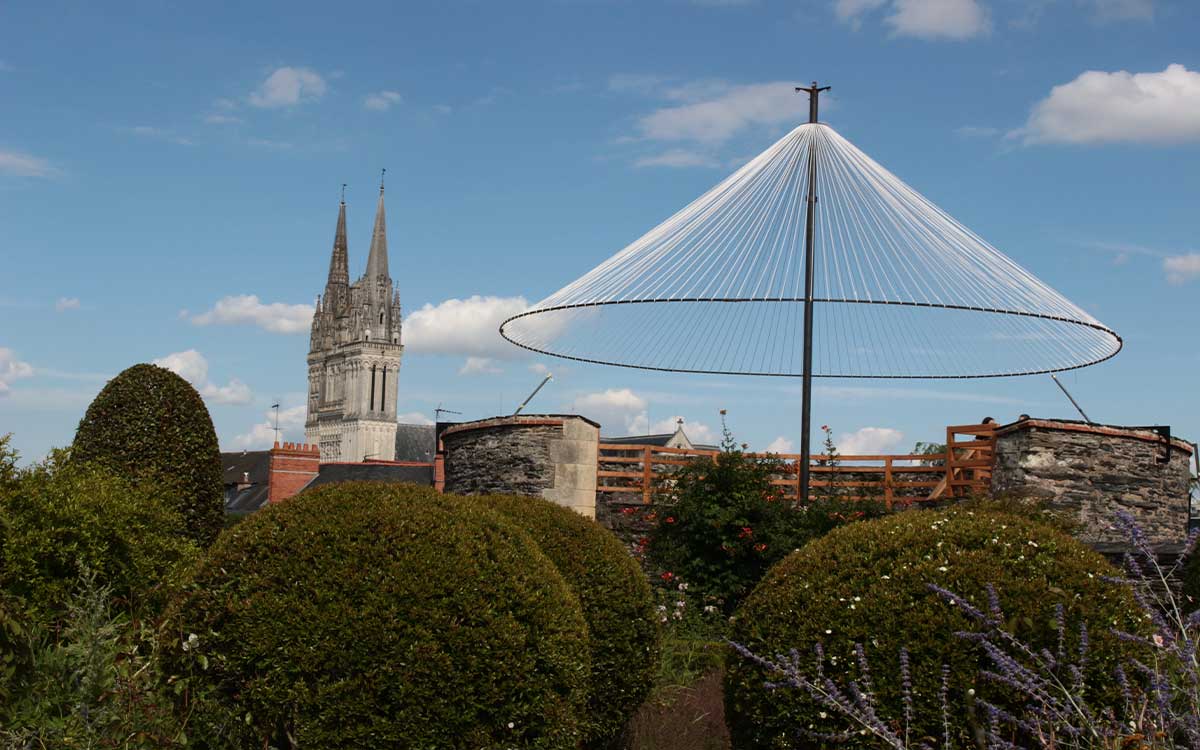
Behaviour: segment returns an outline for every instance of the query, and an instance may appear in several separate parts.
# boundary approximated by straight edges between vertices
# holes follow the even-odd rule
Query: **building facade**
[[[318,297],[312,324],[308,368],[308,395],[305,433],[307,442],[319,446],[321,462],[357,462],[365,460],[394,460],[397,427],[396,414],[399,371],[402,353],[400,300],[389,273],[383,186],[381,185],[366,271],[354,284],[349,282],[345,202],[341,201],[325,295]]]

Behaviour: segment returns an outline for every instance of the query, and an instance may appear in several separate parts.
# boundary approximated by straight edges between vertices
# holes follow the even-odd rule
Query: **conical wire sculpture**
[[[587,274],[501,325],[500,334],[516,345],[544,354],[583,361],[664,371],[805,377],[804,439],[808,437],[808,378],[975,378],[1057,372],[1102,362],[1121,350],[1121,337],[927,200],[816,117],[817,84],[809,92],[811,118],[699,198]],[[805,298],[813,307],[810,356],[805,357]],[[813,261],[808,275],[806,251]]]
[[[1113,357],[1121,347],[1121,337],[939,209],[823,123],[801,125],[711,190],[589,273],[502,324],[500,333],[512,343],[541,353],[585,361],[668,371],[787,376],[802,375],[806,159],[814,145],[820,190],[815,223],[813,376],[823,377],[880,378],[961,378],[1036,374],[1082,367]]]

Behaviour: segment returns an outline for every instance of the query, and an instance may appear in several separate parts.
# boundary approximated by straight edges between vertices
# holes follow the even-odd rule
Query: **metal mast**
[[[812,368],[814,263],[815,259],[814,244],[814,226],[815,206],[817,201],[816,184],[817,173],[815,157],[816,139],[812,139],[808,154],[808,193],[806,201],[805,254],[804,336],[803,345],[801,453],[799,500],[804,503],[809,502],[811,474],[811,400]],[[818,121],[819,93],[829,90],[830,86],[821,87],[813,80],[811,87],[796,87],[796,92],[807,92],[810,98],[809,123],[815,125]]]

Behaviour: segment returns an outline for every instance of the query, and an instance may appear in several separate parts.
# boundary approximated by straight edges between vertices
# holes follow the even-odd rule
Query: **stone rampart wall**
[[[540,496],[591,517],[595,517],[598,425],[575,415],[529,415],[513,417],[502,417],[457,425],[443,431],[441,437],[444,460],[445,492],[468,495],[505,493]]]
[[[1178,439],[1169,443],[1152,431],[1057,421],[1028,419],[998,428],[996,435],[996,462],[992,477],[992,493],[1007,493],[1046,500],[1052,508],[1068,512],[1080,526],[1077,534],[1084,542],[1095,545],[1121,544],[1126,537],[1112,525],[1118,512],[1129,513],[1155,546],[1170,546],[1182,543],[1186,537],[1189,511],[1189,464],[1192,448]]]

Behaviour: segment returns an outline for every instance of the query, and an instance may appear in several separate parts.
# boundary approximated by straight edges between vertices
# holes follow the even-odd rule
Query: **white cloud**
[[[1174,143],[1200,140],[1200,72],[1191,71],[1181,64],[1172,64],[1160,72],[1143,73],[1086,71],[1069,83],[1055,86],[1047,97],[1035,106],[1025,126],[1007,134],[1011,138],[1020,138],[1026,143],[1056,143],[1089,144],[1117,142]]]
[[[1154,15],[1154,0],[1087,0],[1087,4],[1091,6],[1098,20],[1103,21],[1138,20],[1152,20]]]
[[[799,122],[808,109],[803,97],[796,95],[793,82],[772,82],[730,87],[712,98],[681,105],[661,108],[641,118],[637,126],[644,137],[657,140],[687,140],[708,143],[721,143],[745,128],[753,126],[769,126]]]
[[[634,418],[628,426],[627,432],[632,435],[651,434],[672,434],[679,428],[679,419],[684,419],[683,429],[689,440],[694,444],[713,444],[717,442],[716,434],[712,428],[705,423],[685,420],[681,415],[673,415],[650,423],[645,411]]]
[[[34,374],[34,369],[29,363],[19,360],[13,350],[0,346],[0,396],[4,396],[9,392],[11,383],[18,379],[30,377]]]
[[[193,348],[185,351],[172,353],[152,361],[152,363],[170,370],[191,383],[204,398],[219,404],[229,404],[233,405],[249,403],[252,396],[249,386],[232,377],[226,385],[220,386],[208,380],[208,363],[205,357]]]
[[[856,29],[860,27],[863,16],[886,6],[891,12],[884,20],[895,36],[908,36],[926,39],[965,40],[988,32],[990,25],[987,9],[977,0],[834,0],[834,11],[836,16]]]
[[[964,40],[986,33],[990,26],[987,12],[977,0],[894,0],[894,13],[885,20],[896,36],[909,36],[927,39],[943,38],[953,40]]]
[[[379,111],[385,111],[402,101],[402,95],[395,91],[385,90],[367,95],[364,100],[364,107],[370,110]]]
[[[311,326],[314,309],[310,304],[262,303],[256,295],[235,295],[220,298],[210,311],[190,316],[190,320],[194,325],[203,326],[217,324],[226,325],[247,324],[254,325],[268,332],[286,334],[307,332]]]
[[[410,412],[397,415],[397,422],[402,424],[433,425],[434,421],[421,412]]]
[[[248,98],[249,104],[261,108],[274,108],[295,106],[300,103],[319,99],[326,93],[327,87],[325,80],[313,70],[307,68],[285,66],[275,70],[267,78]]]
[[[627,388],[611,388],[604,391],[585,394],[577,397],[567,406],[567,411],[592,419],[601,425],[601,433],[606,437],[622,435],[659,434],[674,433],[681,415],[672,415],[650,422],[649,417],[649,405],[646,399]],[[684,431],[693,443],[716,443],[716,432],[705,423],[685,420]]]
[[[983,393],[967,393],[948,390],[925,388],[909,388],[889,386],[819,386],[814,386],[814,392],[823,397],[835,400],[861,401],[867,399],[897,399],[908,400],[917,399],[1018,406],[1027,407],[1036,404],[1028,399],[992,395]]]
[[[585,394],[574,399],[567,408],[568,412],[576,413],[600,423],[602,433],[612,435],[631,431],[635,421],[640,417],[644,419],[647,406],[647,401],[628,388],[615,389],[611,388],[604,391]]]
[[[55,311],[62,312],[69,310],[79,309],[80,305],[80,299],[73,297],[60,297],[55,304]]]
[[[7,175],[21,177],[52,177],[59,174],[59,170],[45,160],[26,153],[0,150],[0,175]]]
[[[215,113],[204,116],[204,123],[212,125],[227,125],[238,124],[244,121],[240,117]]]
[[[674,168],[687,167],[716,167],[719,163],[710,157],[700,153],[683,149],[672,149],[658,155],[643,157],[634,162],[636,167],[670,167]]]
[[[998,128],[986,126],[963,126],[956,129],[955,132],[958,136],[969,138],[985,138],[999,135],[1002,131]]]
[[[496,365],[493,359],[486,357],[469,356],[458,371],[458,375],[497,374],[504,371]]]
[[[793,441],[783,436],[778,436],[767,446],[766,451],[770,453],[788,454],[792,452],[794,447]]]
[[[410,353],[460,355],[475,357],[512,358],[521,355],[522,350],[502,339],[498,331],[500,324],[506,319],[527,309],[529,304],[524,297],[501,297],[475,295],[466,299],[448,299],[435,306],[429,303],[408,315],[403,324],[403,342]]]
[[[868,455],[885,454],[894,451],[904,439],[904,433],[896,429],[876,427],[865,427],[851,433],[845,433],[837,437],[836,442],[838,452],[843,455]]]
[[[233,448],[243,450],[271,449],[275,441],[275,413],[273,409],[266,412],[264,421],[253,425],[248,432],[238,435],[232,440]],[[278,416],[281,442],[303,442],[303,429],[306,416],[306,406],[301,405],[280,410]]]
[[[119,128],[122,132],[144,138],[159,140],[176,144],[190,146],[195,144],[188,138],[177,135],[173,131],[146,125]]]
[[[834,12],[839,20],[850,23],[856,30],[861,24],[861,18],[864,14],[876,10],[884,5],[887,0],[834,0]]]
[[[1200,279],[1200,253],[1189,253],[1184,255],[1170,256],[1163,259],[1163,268],[1167,276],[1167,281],[1172,284],[1179,285],[1193,280]]]

